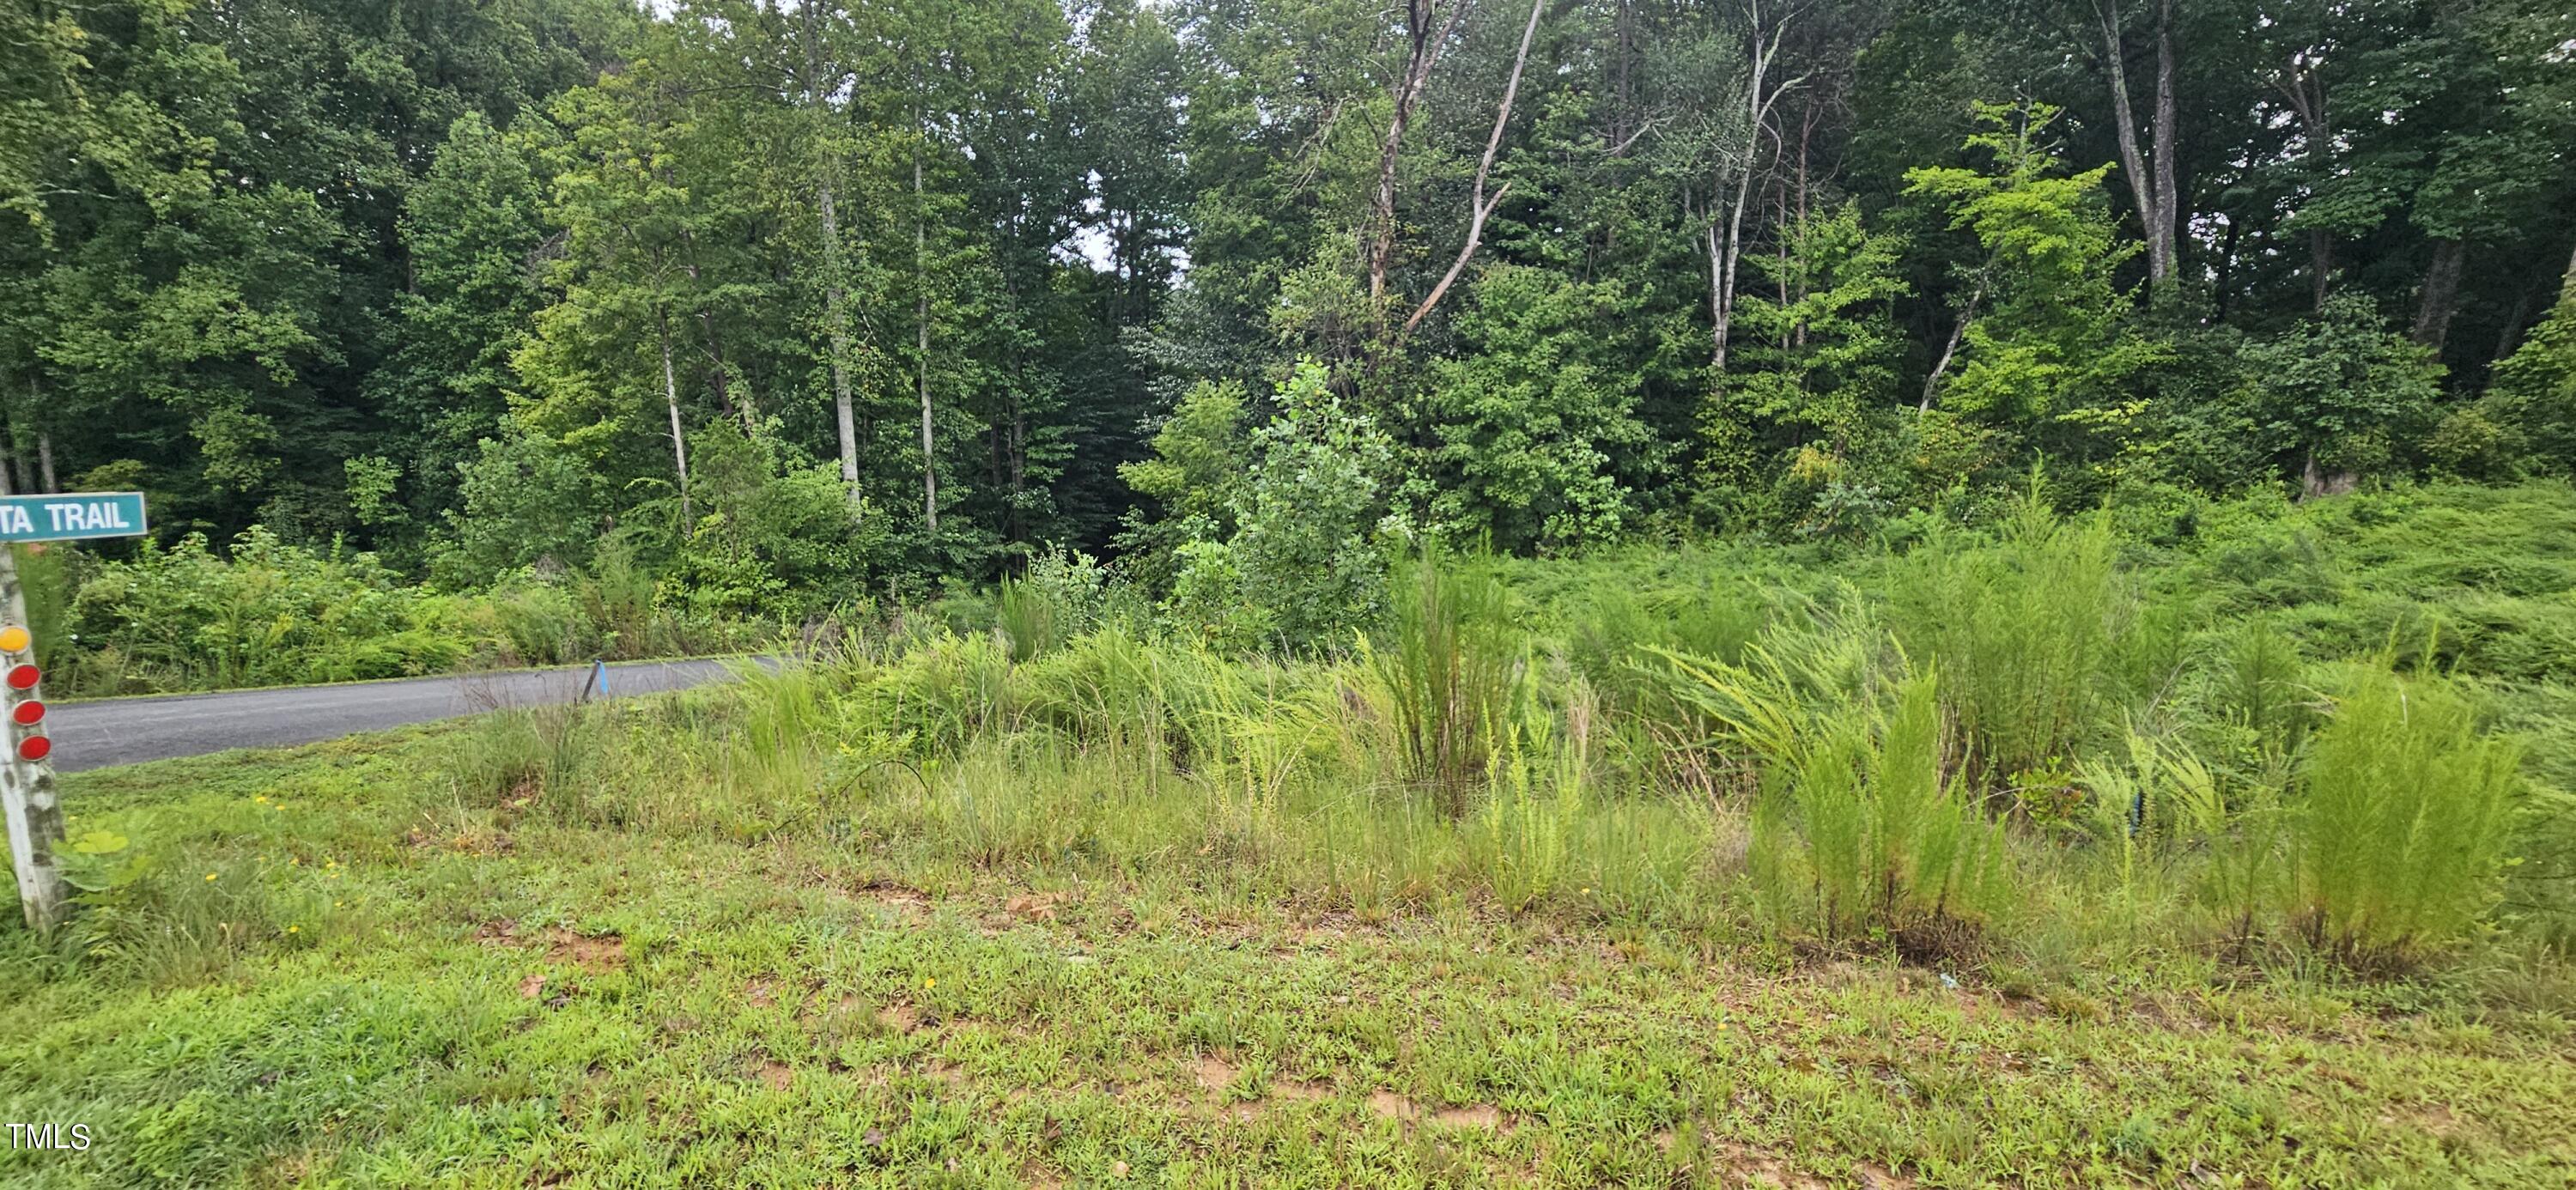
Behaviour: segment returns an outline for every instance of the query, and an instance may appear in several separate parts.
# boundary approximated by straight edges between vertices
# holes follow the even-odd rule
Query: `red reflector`
[[[45,759],[50,754],[51,746],[49,738],[42,736],[31,736],[20,741],[18,747],[18,754],[23,760],[36,761]]]
[[[30,664],[22,664],[9,668],[6,677],[6,682],[10,688],[20,690],[32,689],[38,684],[41,674],[37,666]]]
[[[32,725],[40,721],[45,716],[45,706],[41,701],[32,699],[20,703],[12,709],[11,716],[16,723],[23,725]]]

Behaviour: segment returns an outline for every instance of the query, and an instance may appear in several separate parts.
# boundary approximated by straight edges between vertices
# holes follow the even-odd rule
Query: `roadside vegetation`
[[[1455,557],[1397,561],[1367,593],[1386,610],[1339,649],[1229,650],[1073,559],[977,602],[878,621],[806,664],[689,694],[575,709],[539,708],[293,751],[80,774],[67,787],[84,908],[53,947],[12,932],[0,957],[0,1114],[90,1122],[106,1139],[85,1154],[0,1153],[13,1184],[515,1184],[716,1180],[742,1184],[1433,1184],[2535,1186],[2575,1177],[2566,792],[2576,761],[2576,493],[2555,485],[2408,489],[2312,503],[2206,506],[2180,517],[2057,516],[2032,503],[1981,532],[1940,528],[1878,547],[1707,545],[1544,564]]]
[[[585,572],[522,570],[488,586],[442,590],[414,583],[361,551],[290,546],[255,528],[218,555],[199,534],[166,549],[146,542],[131,560],[109,560],[68,548],[20,551],[47,689],[60,698],[159,693],[417,676],[466,670],[745,651],[793,638],[793,622],[687,606],[667,599],[654,580],[611,552]]]

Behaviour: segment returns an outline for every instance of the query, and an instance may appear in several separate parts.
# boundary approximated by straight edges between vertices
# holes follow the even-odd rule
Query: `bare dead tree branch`
[[[1479,248],[1483,226],[1511,188],[1507,181],[1488,198],[1485,188],[1501,145],[1546,0],[1534,0],[1489,140],[1476,171],[1470,205],[1470,222],[1460,254],[1447,271],[1403,325],[1400,334],[1409,334],[1430,313],[1456,281]]]

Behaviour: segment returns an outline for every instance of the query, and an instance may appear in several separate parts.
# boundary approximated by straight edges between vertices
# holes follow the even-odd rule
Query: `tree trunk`
[[[58,481],[49,432],[39,429],[37,437],[37,446],[40,478],[45,493],[56,493],[61,491]]]
[[[2177,171],[2177,125],[2178,121],[2176,48],[2173,24],[2173,0],[2159,0],[2156,29],[2157,49],[2156,108],[2153,117],[2154,170],[2157,201],[2154,237],[2161,245],[2164,271],[2156,280],[2170,285],[2179,270],[2178,227],[2181,215]]]
[[[1633,111],[1632,84],[1632,61],[1635,51],[1633,0],[1618,0],[1615,15],[1614,101],[1607,142],[1614,156],[1627,139],[1628,122]]]
[[[847,368],[849,336],[842,251],[837,225],[831,156],[827,151],[820,162],[817,198],[826,274],[826,311],[829,352],[829,375],[834,398],[841,476],[853,505],[860,500],[857,438],[851,389]],[[808,104],[817,111],[819,124],[821,59],[813,17],[814,6],[810,3],[802,6]]]
[[[1727,211],[1723,238],[1719,237],[1714,219],[1708,236],[1712,268],[1712,367],[1722,375],[1726,368],[1732,317],[1736,303],[1738,274],[1744,246],[1743,214],[1752,197],[1756,174],[1755,161],[1762,138],[1769,129],[1772,109],[1783,95],[1803,81],[1803,76],[1776,83],[1769,80],[1786,33],[1787,17],[1767,22],[1760,0],[1752,0],[1749,50],[1750,58],[1745,97],[1748,117],[1748,136],[1743,160],[1733,180],[1735,193]],[[1712,188],[1712,197],[1724,190],[1722,183]]]
[[[2157,23],[2158,72],[2151,138],[2152,163],[2140,149],[2135,115],[2126,73],[2124,40],[2121,34],[2118,0],[2097,0],[2096,13],[2104,40],[2105,63],[2114,109],[2116,141],[2122,166],[2141,220],[2152,288],[2162,289],[2174,275],[2177,182],[2172,159],[2175,141],[2176,97],[2174,93],[2175,60],[2171,23],[2171,0],[2160,0]]]
[[[2489,360],[2489,372],[2492,373],[2493,365],[2509,358],[2520,344],[2524,323],[2529,315],[2532,297],[2531,287],[2527,286],[2517,292],[2500,329],[2497,345]]]
[[[2283,72],[2274,81],[2275,87],[2288,101],[2299,120],[2305,144],[2303,155],[2313,177],[2325,175],[2331,136],[2324,83],[2319,71],[2322,65],[2302,50],[2294,54]],[[2308,233],[2311,261],[2311,285],[2313,306],[2321,312],[2330,290],[2333,264],[2333,236],[2324,228],[2311,228]]]
[[[673,445],[680,500],[682,534],[684,538],[693,534],[695,525],[690,489],[690,480],[666,307],[657,301],[655,308],[660,359],[664,377],[670,436]]]
[[[1484,223],[1509,191],[1508,181],[1488,199],[1484,190],[1507,126],[1534,37],[1546,0],[1534,1],[1505,91],[1498,105],[1497,116],[1476,173],[1471,197],[1469,226],[1460,255],[1403,325],[1401,334],[1408,334],[1429,314],[1461,274],[1479,248]]]
[[[1927,377],[1917,413],[1927,413],[1933,405],[1941,382],[1963,339],[1965,330],[1975,316],[1976,309],[1982,298],[1982,284],[1973,291],[1961,311],[1936,362]]]
[[[920,412],[920,442],[922,448],[925,521],[928,531],[935,536],[938,530],[938,505],[932,399],[929,385],[930,303],[926,263],[926,205],[920,149],[916,146],[913,159],[913,185],[916,208],[916,235],[915,252],[917,303],[916,308],[917,342],[916,378]]]
[[[2457,238],[2434,239],[2434,253],[2423,282],[2417,315],[2410,336],[2416,344],[2439,351],[2444,344],[2449,324],[2456,310],[2459,285],[2465,259],[2465,241]]]
[[[1383,298],[1396,235],[1395,184],[1402,141],[1432,69],[1472,0],[1453,0],[1449,15],[1436,32],[1431,27],[1436,0],[1406,0],[1407,64],[1393,88],[1394,110],[1382,145],[1365,261],[1371,299]]]

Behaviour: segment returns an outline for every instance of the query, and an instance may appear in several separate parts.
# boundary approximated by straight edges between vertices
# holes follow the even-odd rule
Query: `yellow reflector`
[[[16,653],[27,648],[31,640],[29,633],[24,627],[13,625],[0,628],[0,652]]]

